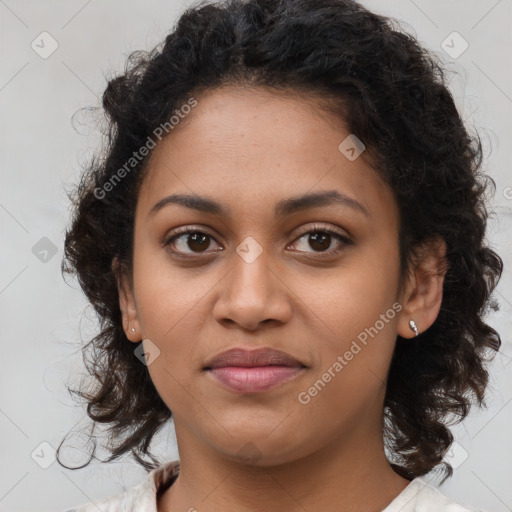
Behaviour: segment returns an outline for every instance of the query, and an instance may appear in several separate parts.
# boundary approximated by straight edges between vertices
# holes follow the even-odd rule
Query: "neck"
[[[356,429],[349,437],[335,438],[333,442],[325,444],[318,450],[302,457],[276,464],[262,454],[255,465],[219,453],[193,436],[175,418],[175,425],[181,464],[179,476],[174,483],[163,495],[158,504],[158,512],[173,512],[177,510],[219,512],[232,509],[242,512],[254,511],[256,505],[259,510],[279,510],[287,512],[303,512],[307,510],[335,510],[339,512],[381,512],[410,482],[393,471],[384,453],[381,430],[373,433]]]

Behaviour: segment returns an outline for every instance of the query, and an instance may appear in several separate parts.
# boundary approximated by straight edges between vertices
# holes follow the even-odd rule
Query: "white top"
[[[93,502],[71,509],[65,512],[157,512],[157,493],[165,484],[175,480],[179,472],[179,461],[172,461],[162,465],[151,471],[141,483],[120,494],[107,498],[97,502]],[[424,481],[420,476],[410,482],[407,487],[381,512],[476,512],[476,510],[456,503],[442,493],[435,487]]]

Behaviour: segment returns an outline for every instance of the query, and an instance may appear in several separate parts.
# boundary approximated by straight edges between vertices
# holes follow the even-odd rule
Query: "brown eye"
[[[196,250],[203,251],[209,247],[210,243],[209,235],[201,233],[192,233],[188,235],[187,245],[190,249],[194,251]]]
[[[299,245],[298,252],[313,254],[320,256],[324,253],[327,255],[334,255],[345,249],[345,247],[352,244],[351,240],[342,234],[328,227],[318,226],[314,226],[313,228],[299,236],[292,245]],[[216,243],[214,238],[208,233],[190,228],[186,228],[168,238],[163,244],[172,254],[178,257],[192,257],[203,255],[211,254],[210,247],[213,240]],[[213,251],[221,250],[220,246]]]
[[[328,249],[331,244],[331,240],[332,236],[330,234],[319,232],[310,235],[309,241],[308,242],[310,246],[314,249],[318,251],[324,251]]]
[[[297,238],[293,245],[298,245],[299,247],[298,252],[313,253],[324,253],[332,255],[337,253],[344,249],[348,245],[352,244],[351,240],[347,237],[336,231],[327,227],[314,227]],[[331,248],[333,244],[338,246],[333,249]],[[313,251],[307,250],[309,249],[313,249]]]
[[[214,240],[212,236],[204,232],[188,229],[178,234],[172,236],[164,242],[164,247],[171,247],[171,252],[178,254],[189,255],[194,253],[199,254],[205,252],[210,246],[212,240]]]

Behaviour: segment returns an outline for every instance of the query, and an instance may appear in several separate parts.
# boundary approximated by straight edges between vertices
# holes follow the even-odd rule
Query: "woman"
[[[104,154],[89,165],[74,197],[74,217],[66,238],[63,271],[75,273],[101,320],[102,331],[90,343],[93,350],[90,371],[98,380],[98,387],[78,392],[87,400],[89,417],[111,429],[110,461],[130,451],[149,472],[147,479],[125,493],[79,509],[161,512],[283,510],[442,511],[455,504],[421,477],[435,468],[451,477],[449,415],[465,419],[473,402],[482,403],[488,379],[485,356],[500,349],[500,335],[483,321],[502,270],[502,259],[484,243],[487,214],[484,198],[488,177],[481,172],[482,153],[479,138],[468,135],[446,85],[441,65],[413,38],[351,0],[234,0],[191,8],[182,15],[174,31],[152,53],[134,53],[126,73],[110,81],[102,99],[111,126]],[[180,455],[177,461],[158,462],[148,451],[151,439],[172,417]]]

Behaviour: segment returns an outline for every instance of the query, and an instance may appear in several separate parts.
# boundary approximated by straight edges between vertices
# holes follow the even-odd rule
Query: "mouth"
[[[255,350],[249,350],[237,348],[223,352],[210,360],[203,370],[213,377],[216,382],[233,391],[244,393],[255,393],[265,391],[295,379],[306,370],[307,366],[291,356],[281,351],[268,348],[263,348]]]
[[[241,367],[245,368],[271,366],[300,367],[306,367],[303,363],[285,352],[278,350],[264,347],[262,348],[250,350],[242,348],[234,348],[220,353],[210,360],[203,369],[208,370],[224,367]]]

